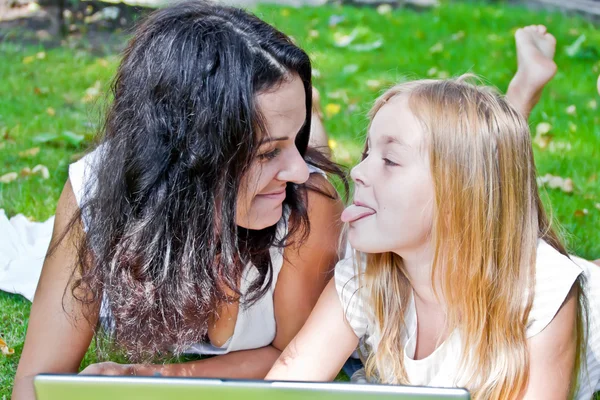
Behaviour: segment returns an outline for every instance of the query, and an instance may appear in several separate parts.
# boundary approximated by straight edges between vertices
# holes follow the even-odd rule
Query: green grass
[[[407,10],[399,10],[382,15],[371,9],[325,7],[306,9],[293,9],[270,6],[257,8],[256,13],[289,34],[311,54],[315,69],[315,85],[320,89],[323,108],[332,115],[324,122],[335,144],[334,153],[339,162],[350,166],[358,159],[367,123],[365,111],[385,86],[404,79],[474,72],[504,91],[516,67],[513,34],[516,28],[528,24],[545,23],[558,40],[557,61],[560,71],[546,90],[530,121],[533,131],[539,122],[551,123],[555,150],[534,148],[539,173],[572,178],[575,190],[570,194],[548,189],[546,193],[546,203],[562,226],[571,252],[587,258],[600,258],[600,186],[597,175],[600,170],[600,135],[599,112],[589,107],[590,101],[600,101],[595,88],[600,65],[597,61],[600,49],[589,44],[600,43],[600,31],[584,19],[497,5],[458,4],[420,13]],[[92,57],[84,46],[61,47],[50,50],[4,42],[0,46],[0,175],[41,164],[48,167],[51,176],[47,181],[38,176],[20,177],[14,182],[0,185],[0,205],[10,216],[20,212],[40,222],[52,215],[67,175],[68,164],[90,144],[102,107],[102,96],[92,97],[90,102],[82,101],[98,81],[101,92],[106,89],[118,63],[118,56]],[[15,351],[13,356],[0,356],[0,399],[10,398],[13,377],[23,345],[29,312],[29,303],[19,296],[0,293],[0,334]],[[84,142],[60,140],[39,144],[34,140],[40,133],[61,134],[66,131],[84,136]],[[588,39],[571,58],[564,50],[583,33]],[[348,47],[336,47],[341,36],[350,34],[356,28],[356,39]],[[40,152],[33,156],[19,156],[20,152],[39,146]],[[329,24],[331,16],[343,16],[344,20],[332,28]],[[379,40],[380,47],[367,51],[358,51],[355,45],[377,46]],[[576,115],[570,115],[565,111],[570,104],[576,106]],[[91,350],[83,366],[96,360]]]

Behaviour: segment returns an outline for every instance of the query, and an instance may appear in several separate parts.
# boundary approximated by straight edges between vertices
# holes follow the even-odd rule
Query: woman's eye
[[[276,158],[280,151],[279,149],[274,149],[274,150],[258,155],[258,158],[261,160],[267,161]]]

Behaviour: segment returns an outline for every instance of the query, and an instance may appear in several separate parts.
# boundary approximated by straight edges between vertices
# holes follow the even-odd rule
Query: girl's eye
[[[277,156],[280,152],[280,150],[278,149],[274,149],[274,150],[258,155],[258,157],[260,160],[267,161],[271,160],[277,157]]]
[[[386,158],[383,158],[384,164],[387,166],[397,166],[400,164],[395,163],[390,160]]]

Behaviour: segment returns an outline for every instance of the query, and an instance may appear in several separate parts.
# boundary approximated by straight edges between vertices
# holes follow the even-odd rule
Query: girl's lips
[[[366,206],[362,205],[352,204],[346,208],[343,212],[341,216],[341,221],[348,223],[354,222],[365,217],[375,214],[374,210]]]

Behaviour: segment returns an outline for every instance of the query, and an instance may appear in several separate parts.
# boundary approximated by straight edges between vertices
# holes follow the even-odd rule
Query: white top
[[[274,310],[273,297],[279,274],[283,264],[283,249],[278,247],[272,247],[270,251],[273,274],[272,284],[264,295],[249,307],[240,307],[232,337],[221,347],[214,346],[210,343],[199,343],[190,347],[186,352],[194,354],[225,354],[232,351],[246,350],[260,348],[271,344],[276,334],[276,324]],[[77,203],[81,205],[87,189],[93,192],[95,183],[94,172],[102,145],[94,151],[69,166],[69,177]],[[250,264],[243,270],[241,285],[242,301],[250,285],[258,275],[258,271],[254,265]],[[278,223],[277,239],[283,238],[287,233],[287,216]],[[111,319],[104,301],[101,315]],[[309,165],[309,172],[325,174],[321,171]],[[87,222],[84,214],[82,217],[85,230],[87,230]]]
[[[587,328],[588,336],[584,365],[582,365],[576,399],[590,399],[595,391],[600,390],[600,296],[600,267],[587,261],[575,257],[567,258],[545,242],[540,240],[537,253],[535,295],[526,332],[529,339],[539,333],[552,321],[580,273],[586,277],[584,289],[589,305],[589,324]],[[406,311],[406,332],[404,336],[404,364],[410,384],[417,385],[443,387],[464,387],[468,376],[460,373],[458,364],[463,353],[462,343],[459,332],[455,331],[429,356],[419,360],[413,359],[416,348],[417,318],[413,295]],[[370,324],[370,311],[362,300],[354,265],[351,257],[337,263],[335,271],[336,288],[345,311],[345,317],[357,336],[365,342],[375,352],[379,343],[378,329]]]

